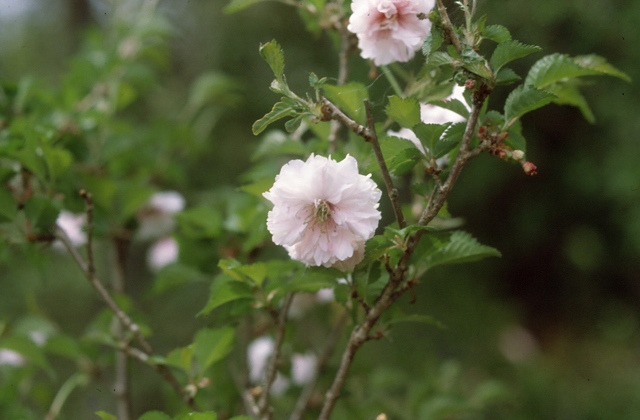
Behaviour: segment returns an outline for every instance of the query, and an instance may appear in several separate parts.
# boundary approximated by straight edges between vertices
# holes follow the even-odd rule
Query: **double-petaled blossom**
[[[334,267],[344,271],[350,271],[364,258],[364,242],[373,236],[381,216],[378,208],[381,192],[369,177],[359,174],[356,160],[350,155],[340,162],[325,157],[312,155],[305,161],[293,160],[283,166],[272,188],[263,195],[275,205],[268,215],[267,226],[273,237],[273,242],[286,248],[292,259],[300,261],[310,266]]]
[[[411,59],[417,50],[421,47],[431,28],[431,24],[427,16],[435,4],[435,0],[354,0],[351,5],[353,13],[350,18],[347,29],[357,35],[362,58],[372,59],[376,65],[383,65],[395,62],[405,62]]]

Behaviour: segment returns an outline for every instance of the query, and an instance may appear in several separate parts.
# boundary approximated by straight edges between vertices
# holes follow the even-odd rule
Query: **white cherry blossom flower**
[[[376,65],[384,65],[394,62],[405,62],[411,59],[417,50],[421,47],[431,28],[431,24],[427,16],[435,4],[435,0],[354,0],[351,5],[353,13],[350,18],[347,29],[358,36],[358,46],[361,50],[361,57],[368,59],[372,59]]]
[[[147,240],[157,238],[171,233],[175,227],[174,215],[184,209],[185,205],[185,199],[180,193],[173,191],[165,191],[153,194],[143,208],[138,212],[137,217],[139,224],[137,237],[142,240]]]
[[[351,271],[363,258],[365,241],[373,236],[381,216],[378,208],[381,192],[369,176],[359,174],[356,160],[350,156],[337,163],[334,159],[312,155],[305,161],[293,160],[283,166],[272,188],[262,195],[275,205],[268,215],[267,226],[273,237],[274,243],[284,246],[292,259],[300,261],[310,266],[334,267],[344,271]]]
[[[310,382],[315,378],[317,369],[317,356],[311,353],[302,354],[294,353],[291,358],[291,377],[294,384],[299,385],[304,385]]]
[[[83,246],[87,240],[87,235],[83,229],[86,222],[86,217],[83,213],[77,215],[66,210],[62,210],[58,216],[56,223],[62,231],[64,231],[68,237],[71,243],[75,247]],[[63,244],[58,239],[52,244],[55,249],[61,250],[65,248]]]
[[[179,247],[177,241],[172,237],[164,237],[155,242],[149,249],[147,255],[147,265],[153,272],[157,272],[164,267],[178,260],[179,252]]]

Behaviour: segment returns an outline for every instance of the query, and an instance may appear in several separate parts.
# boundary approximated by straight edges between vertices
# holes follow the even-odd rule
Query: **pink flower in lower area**
[[[164,267],[177,261],[179,256],[179,246],[176,240],[172,237],[164,237],[155,242],[149,249],[147,255],[147,266],[154,272],[159,272]]]
[[[271,189],[262,195],[275,205],[268,215],[267,226],[273,237],[274,243],[284,246],[292,259],[300,261],[310,266],[334,267],[344,271],[350,271],[364,258],[364,243],[373,236],[381,216],[378,208],[381,192],[369,177],[359,174],[356,160],[350,155],[340,162],[325,157],[312,155],[305,161],[293,160],[283,166]]]
[[[405,62],[412,58],[417,50],[421,47],[431,28],[431,23],[426,17],[435,4],[435,0],[354,0],[351,5],[353,13],[350,18],[347,29],[357,35],[362,58],[372,59],[376,65],[383,65],[398,61]]]

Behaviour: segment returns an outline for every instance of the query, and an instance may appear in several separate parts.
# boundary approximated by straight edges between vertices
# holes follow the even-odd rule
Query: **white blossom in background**
[[[26,362],[24,357],[19,353],[13,350],[9,349],[0,349],[0,366],[6,365],[7,366],[23,366]]]
[[[339,162],[332,159],[312,154],[306,161],[293,160],[283,166],[271,189],[262,195],[275,205],[268,215],[267,226],[273,237],[273,242],[286,248],[292,259],[300,261],[310,266],[334,267],[344,271],[351,271],[363,258],[365,241],[373,236],[381,216],[378,208],[381,192],[369,176],[359,174],[356,160],[350,156]]]
[[[291,377],[293,382],[297,385],[304,385],[310,382],[315,378],[317,369],[317,356],[311,353],[306,354],[293,354],[291,360]]]
[[[64,230],[72,245],[76,247],[84,245],[87,241],[87,237],[84,228],[86,221],[86,217],[83,213],[77,215],[63,209],[58,216],[56,223],[63,232]],[[58,240],[53,243],[53,247],[57,249],[64,249],[64,245]]]
[[[171,233],[175,227],[174,215],[184,209],[185,205],[185,199],[180,193],[173,191],[166,191],[153,194],[149,200],[141,210],[137,213],[137,219],[139,224],[137,237],[142,240],[154,239]]]
[[[427,124],[438,124],[463,122],[467,120],[456,112],[431,104],[421,104],[421,121]],[[388,131],[389,135],[403,138],[411,141],[422,153],[426,155],[425,148],[413,131],[407,128],[403,128],[398,131]],[[462,86],[455,85],[452,94],[445,98],[445,101],[457,99],[468,108],[469,108],[463,95],[465,88]]]
[[[351,4],[352,12],[347,29],[356,35],[362,58],[372,59],[376,65],[384,65],[394,62],[405,62],[411,59],[416,51],[420,49],[430,30],[431,24],[427,16],[435,4],[435,0],[354,0]]]
[[[252,341],[247,348],[247,361],[249,372],[249,379],[254,384],[262,384],[265,380],[267,363],[274,351],[275,347],[275,342],[270,336],[262,336]],[[274,381],[271,386],[271,393],[276,396],[281,395],[289,388],[289,380],[278,372]]]
[[[179,247],[177,241],[172,237],[164,237],[155,242],[149,249],[147,253],[147,264],[150,270],[154,272],[158,272],[164,267],[178,260],[179,252]]]

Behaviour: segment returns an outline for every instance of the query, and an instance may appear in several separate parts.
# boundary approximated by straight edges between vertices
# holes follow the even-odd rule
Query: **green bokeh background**
[[[600,78],[584,90],[598,122],[590,126],[575,109],[553,105],[525,116],[523,123],[529,159],[538,166],[538,176],[528,178],[517,167],[483,155],[466,167],[448,205],[452,214],[465,218],[465,229],[502,252],[503,257],[463,266],[436,269],[417,289],[416,303],[401,302],[406,311],[430,314],[447,326],[446,330],[419,324],[399,324],[393,331],[392,340],[370,343],[358,355],[349,394],[371,403],[371,418],[385,409],[391,418],[404,418],[410,407],[423,418],[483,418],[455,411],[447,417],[447,401],[472,398],[479,385],[495,378],[507,391],[484,418],[527,419],[635,419],[640,411],[640,149],[639,87],[640,1],[602,0],[587,2],[499,0],[479,2],[479,12],[489,14],[488,23],[506,25],[516,40],[542,46],[544,53],[599,54],[633,78],[631,85],[613,78]],[[203,151],[187,169],[185,191],[188,198],[223,185],[239,185],[238,177],[250,167],[249,155],[257,144],[250,125],[268,111],[278,97],[267,89],[272,76],[258,53],[258,44],[276,38],[284,48],[290,86],[304,90],[309,72],[335,77],[338,67],[330,40],[308,34],[294,9],[279,3],[264,2],[232,15],[224,15],[221,0],[167,0],[160,3],[176,30],[172,43],[172,59],[161,86],[165,104],[183,101],[190,83],[206,70],[227,74],[242,86],[242,102],[220,114]],[[5,0],[0,3],[0,78],[5,81],[32,75],[55,85],[67,68],[69,58],[79,49],[86,29],[106,22],[99,0]],[[0,320],[13,322],[27,314],[44,315],[70,334],[81,334],[101,304],[72,264],[58,255],[28,255],[0,266]],[[155,328],[163,330],[154,343],[163,351],[185,343],[200,324],[184,308],[202,308],[207,294],[206,285],[196,285],[152,302],[143,298],[152,276],[140,267],[131,267],[132,291]],[[84,391],[71,398],[67,414],[72,419],[113,405],[108,393]],[[162,396],[144,389],[158,379],[140,365],[134,368],[138,413],[162,404]],[[516,351],[522,358],[507,358],[504,341],[515,335],[530,346]],[[514,69],[522,75],[540,54],[519,61]],[[353,56],[352,72],[365,75],[369,68]],[[370,87],[383,93],[389,90],[383,79],[372,79]],[[26,14],[14,14],[11,9],[23,2],[34,5]],[[385,361],[372,380],[364,380],[372,363],[377,365]],[[430,400],[435,388],[450,396],[442,402]],[[339,405],[335,418],[355,418]],[[507,92],[497,90],[493,101],[500,104]],[[419,390],[414,384],[422,379],[432,388]],[[383,100],[374,101],[374,108],[383,109]],[[142,260],[145,249],[133,249]],[[452,19],[461,19],[461,12],[452,12]]]

